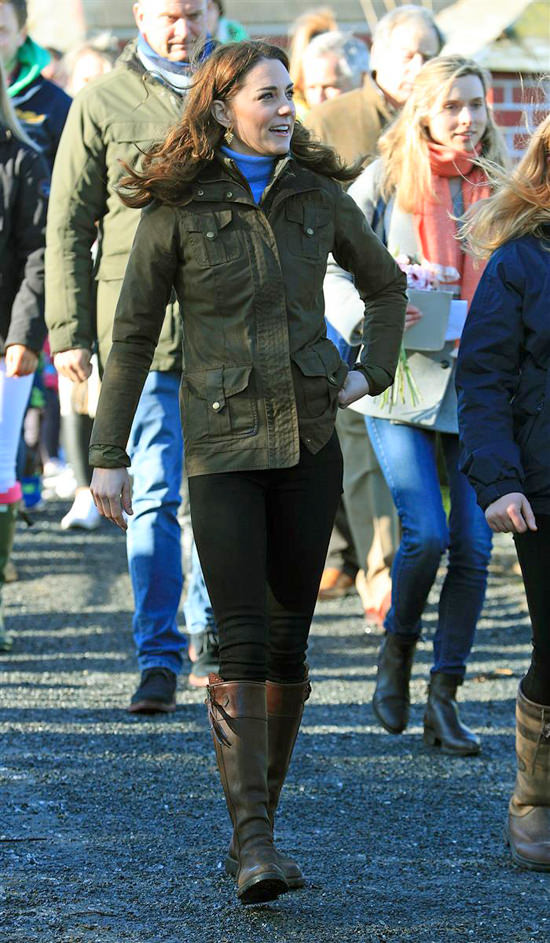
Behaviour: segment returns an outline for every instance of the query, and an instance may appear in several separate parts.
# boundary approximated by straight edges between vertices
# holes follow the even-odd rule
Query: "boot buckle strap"
[[[225,709],[229,703],[229,698],[226,699],[223,705],[214,698],[210,687],[207,687],[207,696],[206,700],[209,724],[211,731],[213,735],[220,745],[224,746],[231,747],[231,743],[228,738],[223,729],[219,718],[215,716],[215,711],[219,716],[231,729],[231,721],[232,719]]]

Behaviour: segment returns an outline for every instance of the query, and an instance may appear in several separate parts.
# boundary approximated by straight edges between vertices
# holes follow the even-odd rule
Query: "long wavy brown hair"
[[[495,187],[495,193],[490,197],[472,206],[463,218],[461,236],[468,242],[472,252],[479,257],[486,258],[507,241],[527,235],[532,235],[546,241],[548,249],[548,233],[544,227],[550,226],[550,117],[547,117],[533,133],[526,151],[519,164],[508,175],[497,167],[489,165],[486,169]]]
[[[278,60],[288,69],[288,58],[282,49],[262,41],[242,41],[218,46],[209,57],[199,66],[188,94],[181,121],[171,129],[164,141],[154,145],[146,152],[140,170],[123,163],[127,174],[120,182],[121,198],[126,205],[135,208],[143,207],[155,199],[164,204],[178,205],[202,168],[214,159],[216,150],[221,145],[225,129],[217,122],[212,113],[212,105],[215,100],[229,101],[243,86],[247,73],[263,60]],[[308,131],[297,121],[291,140],[291,153],[298,163],[322,175],[334,178],[343,182],[352,180],[359,172],[359,165],[345,166],[334,150],[311,138]]]

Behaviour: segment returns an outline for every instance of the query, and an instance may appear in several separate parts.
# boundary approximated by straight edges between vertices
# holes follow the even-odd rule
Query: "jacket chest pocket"
[[[256,434],[258,426],[258,414],[256,401],[250,388],[252,365],[226,366],[204,371],[186,374],[183,380],[183,388],[190,394],[187,398],[187,414],[183,419],[188,421],[189,433],[191,440],[229,437],[246,437]]]
[[[297,200],[290,200],[285,207],[286,224],[284,238],[290,252],[295,255],[317,261],[325,260],[331,248],[331,228],[330,224],[331,214],[328,206],[311,205]]]
[[[186,242],[189,248],[190,256],[200,268],[207,268],[223,264],[239,258],[242,254],[242,243],[233,221],[233,210],[230,208],[201,214],[186,213],[182,220],[182,226],[186,234]]]
[[[348,369],[342,361],[335,347],[330,341],[323,339],[314,346],[296,351],[291,355],[294,366],[298,368],[298,372],[294,372],[295,389],[298,412],[300,416],[311,419],[321,418],[334,412],[337,404],[338,393],[346,381]]]

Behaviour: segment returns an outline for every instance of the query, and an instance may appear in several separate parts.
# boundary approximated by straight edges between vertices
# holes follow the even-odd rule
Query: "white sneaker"
[[[91,531],[96,529],[100,525],[101,517],[94,503],[90,490],[86,489],[82,489],[77,492],[72,506],[68,512],[61,521],[61,529],[66,530],[73,528],[79,528]]]

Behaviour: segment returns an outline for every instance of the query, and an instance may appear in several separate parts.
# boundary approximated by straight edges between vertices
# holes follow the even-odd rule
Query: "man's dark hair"
[[[7,3],[13,7],[18,21],[19,28],[23,28],[27,22],[28,16],[27,0],[3,0],[1,1]]]

